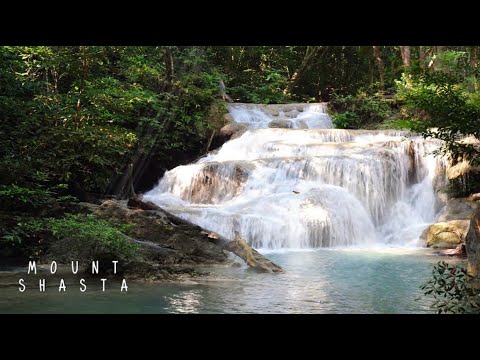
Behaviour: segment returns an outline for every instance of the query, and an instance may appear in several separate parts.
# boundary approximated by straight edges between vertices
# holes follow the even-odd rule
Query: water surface
[[[47,275],[47,291],[41,294],[36,287],[30,287],[23,293],[19,293],[16,277],[1,276],[3,284],[8,277],[13,285],[0,287],[0,313],[431,313],[428,299],[414,300],[422,295],[419,286],[430,277],[431,268],[440,258],[423,249],[398,249],[380,248],[367,250],[355,249],[346,250],[322,249],[306,251],[285,251],[269,252],[268,256],[287,270],[282,274],[260,274],[245,267],[237,268],[214,268],[214,273],[228,280],[201,281],[186,284],[129,282],[128,292],[120,293],[120,283],[107,283],[106,291],[101,293],[101,282],[95,282],[94,287],[90,286],[85,293],[80,293],[78,282],[67,281],[67,293],[58,293],[58,282],[50,281]]]

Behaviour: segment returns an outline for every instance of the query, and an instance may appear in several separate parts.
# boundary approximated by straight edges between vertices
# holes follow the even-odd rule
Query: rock
[[[234,137],[234,135],[239,136],[236,134],[242,133],[246,130],[247,126],[232,121],[232,122],[227,124],[221,128],[219,134],[224,137],[229,138],[227,139]]]
[[[480,208],[477,208],[471,219],[471,225],[465,241],[466,246],[467,260],[467,273],[471,276],[478,278],[480,269]]]
[[[144,210],[156,210],[157,207],[153,203],[148,201],[143,201],[140,197],[136,197],[134,198],[130,198],[127,203],[128,208],[136,208]]]
[[[126,272],[133,276],[157,280],[165,277],[160,266],[179,266],[168,269],[181,269],[181,266],[190,265],[217,264],[232,264],[223,250],[231,251],[243,259],[250,266],[261,271],[272,272],[282,272],[281,268],[257,252],[238,236],[233,241],[195,225],[168,212],[150,202],[146,202],[140,197],[128,200],[128,203],[132,208],[127,207],[127,201],[108,200],[100,205],[85,204],[78,210],[93,212],[99,217],[118,224],[130,224],[134,225],[127,233],[131,240],[140,246],[135,262],[143,264],[137,270],[135,266],[126,266]]]
[[[453,180],[466,175],[470,173],[476,173],[480,172],[480,166],[472,166],[469,161],[465,160],[463,160],[452,166],[447,167],[447,175],[449,180]]]
[[[464,198],[455,198],[449,200],[446,205],[441,211],[438,218],[438,222],[444,222],[454,220],[470,220],[478,206],[478,204],[474,202]]]
[[[225,115],[224,113],[224,121],[226,124],[233,123],[234,123],[234,121],[233,117],[230,113],[226,113]]]
[[[275,120],[270,122],[269,125],[270,128],[292,128],[293,126],[292,122],[288,120],[284,119],[278,119],[280,120]]]
[[[460,244],[454,249],[441,250],[437,253],[440,255],[445,256],[452,256],[465,257],[466,255],[465,245],[464,244]]]
[[[470,229],[470,220],[454,220],[446,222],[441,222],[430,225],[422,234],[420,238],[426,241],[426,246],[434,248],[443,248],[452,249],[465,242],[465,239]]]
[[[477,194],[472,194],[469,199],[472,201],[480,201],[480,193],[475,193]]]
[[[278,265],[264,256],[259,253],[249,245],[245,240],[241,238],[239,233],[235,231],[235,239],[232,241],[227,240],[214,233],[211,234],[216,241],[224,243],[223,247],[227,249],[235,254],[241,258],[252,268],[258,271],[263,272],[267,272],[271,273],[276,272],[283,272],[283,269]]]
[[[209,273],[204,272],[200,272],[191,267],[169,266],[160,265],[150,262],[133,261],[125,265],[125,273],[124,277],[128,280],[164,281],[180,281],[201,276],[210,275]]]
[[[185,225],[176,225],[164,212],[156,210],[144,210],[137,204],[135,209],[128,208],[125,201],[107,200],[99,206],[89,204],[87,208],[99,217],[118,224],[130,224],[134,226],[126,233],[142,246],[141,252],[144,259],[163,264],[223,264],[229,261],[227,256],[221,248],[211,243],[206,236],[202,235],[196,227]],[[142,207],[146,208],[150,206],[152,209],[157,208],[154,204],[146,203]]]
[[[294,118],[298,116],[300,112],[298,110],[294,109],[292,110],[291,110],[285,114],[287,117]]]

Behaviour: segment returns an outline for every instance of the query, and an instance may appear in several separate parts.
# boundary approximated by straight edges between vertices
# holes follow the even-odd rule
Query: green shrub
[[[29,187],[25,186],[19,186],[15,184],[11,184],[7,185],[0,185],[0,208],[10,211],[16,211],[31,212],[44,207],[57,203],[76,201],[77,200],[74,196],[68,195],[62,195],[67,187],[66,184],[59,184],[51,188],[36,184]]]
[[[358,115],[354,112],[351,112],[347,111],[343,113],[334,114],[332,120],[336,128],[345,129],[354,129],[358,128],[360,124],[360,120]]]
[[[458,142],[462,137],[470,135],[480,140],[480,95],[468,91],[469,83],[461,80],[456,72],[452,72],[447,66],[449,62],[442,63],[443,71],[427,71],[419,70],[403,76],[401,81],[397,82],[397,96],[403,104],[403,111],[413,122],[414,130],[426,136],[445,141],[438,153],[451,155],[454,162],[463,159],[467,159],[474,163],[480,163],[480,152],[474,145]]]
[[[420,287],[424,292],[425,296],[433,297],[433,302],[431,306],[438,313],[480,313],[480,289],[476,288],[467,274],[465,267],[461,265],[451,265],[443,261],[439,261],[434,267],[432,273],[432,278],[426,283]]]
[[[414,122],[408,119],[399,118],[396,118],[392,119],[388,119],[386,120],[378,126],[378,129],[386,130],[390,129],[397,130],[409,130],[413,128],[414,126]]]
[[[339,128],[360,128],[365,127],[371,124],[382,122],[390,116],[392,112],[390,105],[383,99],[361,92],[355,95],[347,95],[345,96],[334,94],[329,104],[334,113],[334,124]]]
[[[49,228],[56,240],[51,247],[52,256],[61,261],[78,260],[84,262],[88,262],[106,257],[112,257],[118,260],[126,260],[130,259],[134,256],[138,246],[130,240],[117,228],[112,226],[107,222],[97,218],[91,214],[86,215],[78,214],[66,214],[65,217],[58,219],[49,219],[47,222]],[[119,227],[125,231],[127,226]]]
[[[16,210],[41,207],[53,201],[53,192],[47,189],[41,188],[36,188],[34,189],[12,184],[10,185],[0,185],[0,207],[9,209],[13,211]]]
[[[45,238],[48,237],[48,230],[44,219],[26,216],[10,216],[0,215],[0,253],[5,256],[14,256],[30,258],[31,257],[36,258],[43,252],[45,245]]]

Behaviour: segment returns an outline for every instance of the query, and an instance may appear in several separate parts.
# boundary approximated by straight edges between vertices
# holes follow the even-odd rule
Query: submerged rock
[[[271,128],[293,128],[293,125],[291,121],[290,120],[282,119],[278,119],[280,120],[275,120],[270,122],[268,126]]]

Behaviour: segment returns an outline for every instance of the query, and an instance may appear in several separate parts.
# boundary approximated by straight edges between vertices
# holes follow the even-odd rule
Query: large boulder
[[[470,229],[470,220],[451,220],[453,221],[441,222],[430,225],[422,234],[420,238],[425,240],[427,247],[447,249],[455,249],[458,245],[463,244]]]
[[[464,244],[471,227],[472,218],[475,212],[478,207],[478,203],[464,198],[455,198],[449,200],[447,204],[442,209],[438,217],[439,222],[431,225],[423,232],[420,238],[424,240],[427,247],[446,249],[456,249],[459,245]]]
[[[219,247],[214,244],[194,226],[183,225],[176,225],[171,222],[165,213],[154,209],[148,210],[128,207],[125,201],[107,200],[99,206],[88,203],[81,203],[77,205],[77,212],[92,213],[114,224],[129,224],[134,225],[127,231],[127,235],[140,245],[140,254],[144,260],[153,261],[158,264],[192,265],[197,264],[224,264],[229,262],[227,254]]]
[[[134,226],[124,232],[128,235],[130,241],[134,242],[140,247],[131,263],[124,264],[123,269],[128,278],[158,280],[181,280],[187,277],[206,275],[195,270],[196,265],[209,265],[213,264],[232,265],[237,264],[228,258],[226,251],[232,252],[241,258],[251,267],[268,272],[276,272],[283,271],[280,267],[258,253],[253,249],[242,239],[227,239],[178,217],[152,203],[143,201],[139,198],[133,198],[128,201],[108,200],[99,205],[84,203],[77,204],[73,212],[82,213],[94,213],[97,217],[102,218],[114,224],[129,224]]]

